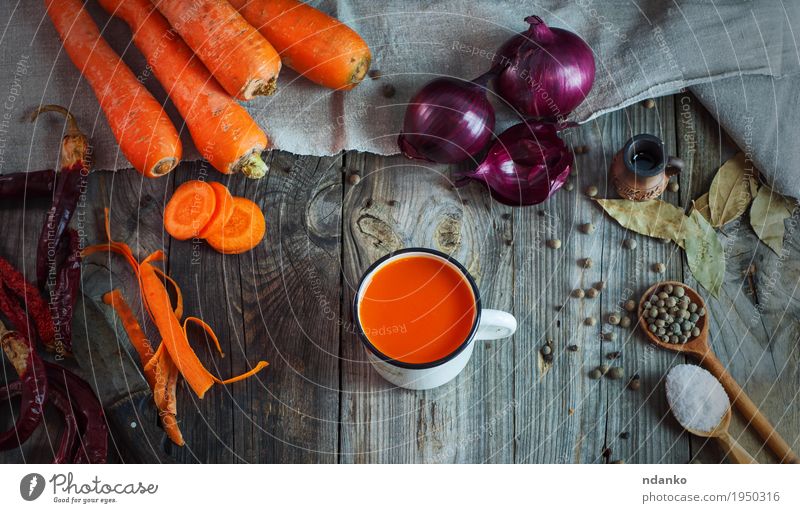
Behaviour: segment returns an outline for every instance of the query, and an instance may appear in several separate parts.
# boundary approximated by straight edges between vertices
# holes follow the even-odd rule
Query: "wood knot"
[[[445,214],[444,217],[435,229],[434,239],[439,249],[446,253],[453,253],[460,247],[462,238],[461,229],[461,216],[458,214]]]

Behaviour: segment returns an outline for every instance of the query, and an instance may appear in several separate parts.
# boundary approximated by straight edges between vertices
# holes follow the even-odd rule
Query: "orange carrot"
[[[76,67],[89,82],[124,155],[139,172],[148,177],[156,177],[168,173],[179,163],[182,153],[182,148],[178,134],[162,107],[138,80],[101,36],[94,21],[84,8],[82,0],[45,0],[47,12],[61,38],[65,50]]]
[[[232,5],[273,45],[286,65],[311,81],[332,89],[349,90],[356,86],[365,76],[370,66],[371,54],[366,42],[353,30],[338,20],[298,0],[229,0]]]
[[[281,61],[276,51],[264,37],[254,28],[225,0],[151,0],[154,4],[229,94],[241,100],[248,100],[257,95],[269,95],[275,91],[277,77],[281,67]]]
[[[144,55],[149,65],[184,119],[198,150],[209,163],[222,173],[241,172],[250,178],[259,178],[265,174],[266,168],[259,155],[268,145],[267,137],[245,109],[234,100],[219,84],[149,0],[99,0],[100,4],[108,13],[121,18],[130,26],[135,44]]]
[[[115,310],[132,344],[139,355],[145,377],[154,394],[154,401],[159,413],[161,423],[168,437],[176,444],[180,446],[184,445],[184,440],[176,419],[177,410],[175,398],[178,371],[161,344],[158,350],[154,352],[133,312],[117,288],[103,295],[103,301]]]
[[[206,235],[206,241],[218,252],[226,254],[237,254],[245,252],[257,246],[261,241],[265,233],[265,223],[264,216],[258,205],[247,199],[239,197],[233,197],[234,212],[228,222],[219,230]]]
[[[106,208],[105,230],[109,242],[88,247],[82,252],[82,256],[87,256],[100,251],[114,252],[123,255],[136,275],[147,312],[156,326],[162,338],[161,344],[156,351],[156,355],[161,350],[166,351],[180,373],[199,398],[203,398],[208,389],[215,383],[222,384],[234,383],[253,375],[268,365],[266,361],[260,361],[249,371],[225,380],[220,379],[209,372],[202,364],[189,343],[186,330],[187,323],[192,321],[197,322],[196,318],[187,318],[182,326],[176,313],[177,307],[173,307],[167,290],[162,280],[163,272],[158,271],[151,263],[157,260],[164,260],[164,252],[156,251],[140,262],[136,261],[126,243],[113,241],[110,236],[109,212]],[[219,344],[213,332],[206,324],[201,322],[201,326],[207,331],[219,350]],[[173,281],[178,297],[182,296]],[[166,397],[169,401],[168,392],[165,388]]]
[[[227,187],[220,183],[216,182],[210,182],[209,184],[215,192],[216,202],[215,210],[207,224],[199,233],[199,238],[204,238],[209,234],[221,230],[225,224],[229,221],[234,211],[233,197]]]
[[[171,236],[179,240],[186,240],[198,235],[211,219],[215,212],[216,204],[216,197],[215,190],[204,181],[196,180],[189,180],[177,188],[168,202],[164,212],[164,227]]]

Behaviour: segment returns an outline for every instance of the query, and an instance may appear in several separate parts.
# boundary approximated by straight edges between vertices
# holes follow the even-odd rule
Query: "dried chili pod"
[[[12,428],[0,434],[0,451],[20,446],[30,437],[42,420],[44,405],[47,398],[47,381],[44,364],[35,351],[33,345],[18,332],[8,331],[0,321],[0,343],[6,356],[16,371],[20,379],[21,387],[21,403],[19,411],[19,416]],[[0,289],[0,303],[8,301],[8,297]]]
[[[4,174],[0,175],[0,199],[7,200],[28,197],[51,197],[53,192],[56,181],[56,174],[54,170],[40,170],[42,171],[19,172]]]
[[[11,303],[10,295],[8,307],[0,305],[0,308],[17,331],[21,332],[24,338],[35,344],[36,334],[47,349],[52,351],[56,349],[55,331],[51,314],[47,305],[38,290],[31,284],[27,282],[22,274],[8,261],[0,257],[0,284],[17,299],[19,303]],[[30,330],[30,319],[35,327],[36,333]]]
[[[70,399],[72,409],[76,415],[81,438],[73,463],[105,463],[107,459],[108,445],[108,430],[102,406],[91,388],[84,380],[62,367],[53,363],[45,362],[48,380],[52,387],[62,390]]]
[[[56,464],[67,463],[72,463],[78,430],[77,422],[72,412],[70,403],[60,390],[56,388],[50,387],[48,391],[48,403],[56,407],[61,414],[64,424],[58,448],[52,463]],[[24,386],[23,382],[18,380],[11,383],[7,386],[0,389],[0,397],[6,396],[10,398],[22,395],[24,391]]]
[[[55,331],[55,344],[70,354],[72,350],[72,324],[74,305],[77,298],[81,274],[81,251],[78,234],[75,230],[69,228],[64,242],[66,247],[66,256],[58,271],[55,287],[51,293],[52,301],[52,321]],[[55,350],[60,353],[59,347]]]
[[[56,105],[43,105],[33,113],[32,119],[36,119],[38,115],[44,112],[57,112],[64,115],[67,121],[67,130],[62,140],[60,162],[60,169],[52,205],[47,214],[37,245],[36,273],[38,286],[44,290],[48,282],[48,278],[55,279],[57,272],[55,258],[60,240],[64,234],[75,210],[89,171],[89,139],[81,132],[73,115],[66,108]]]

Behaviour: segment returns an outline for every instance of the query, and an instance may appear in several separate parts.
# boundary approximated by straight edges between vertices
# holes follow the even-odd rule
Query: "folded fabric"
[[[641,100],[690,88],[738,143],[749,148],[757,167],[784,193],[800,197],[800,153],[795,142],[800,105],[797,98],[800,63],[797,38],[792,29],[800,35],[800,2],[717,0],[678,0],[668,3],[657,0],[592,0],[527,2],[516,0],[492,1],[459,0],[425,1],[329,0],[311,3],[354,27],[373,48],[373,68],[381,71],[381,79],[367,80],[349,93],[327,91],[283,68],[277,94],[247,102],[247,108],[270,135],[274,147],[299,154],[330,155],[347,149],[386,154],[397,153],[396,140],[408,99],[424,82],[442,74],[471,80],[486,70],[498,45],[515,33],[525,29],[524,17],[536,13],[550,25],[575,31],[589,43],[595,54],[598,75],[592,93],[571,117],[582,122]],[[26,117],[40,102],[67,105],[91,132],[96,168],[127,168],[92,93],[64,53],[40,2],[3,2],[0,13],[7,22],[0,38],[0,61],[5,72],[0,79],[0,93],[4,104],[0,124],[0,173],[51,167],[57,157],[53,122],[28,123]],[[110,19],[91,1],[88,6],[111,43],[160,100],[165,100],[164,92],[147,70],[123,23]],[[498,129],[514,123],[512,112],[498,105]],[[185,133],[185,159],[199,158]],[[168,101],[166,107],[179,129],[183,124]]]

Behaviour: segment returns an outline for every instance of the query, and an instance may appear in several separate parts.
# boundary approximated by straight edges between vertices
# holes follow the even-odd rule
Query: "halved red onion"
[[[457,185],[462,185],[469,180],[475,180],[485,184],[495,199],[507,205],[518,206],[538,204],[546,200],[565,183],[569,175],[573,161],[573,156],[563,141],[558,136],[555,124],[544,122],[528,121],[513,126],[502,133],[492,145],[484,161],[473,172],[456,172]]]

